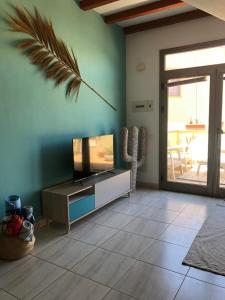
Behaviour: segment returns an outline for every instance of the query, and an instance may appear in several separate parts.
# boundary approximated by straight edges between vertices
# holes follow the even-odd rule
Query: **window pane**
[[[177,53],[171,54],[167,54],[165,57],[165,70],[169,70],[186,68],[202,66],[209,65],[220,64],[225,63],[225,46],[217,46],[219,47],[214,47],[196,50]]]
[[[169,80],[167,84],[168,98],[168,105],[167,144],[167,180],[169,181],[186,183],[190,184],[207,185],[208,147],[208,130],[209,108],[209,93],[210,79],[208,75],[204,77],[195,77],[175,79]]]
[[[219,175],[220,181],[220,187],[224,188],[225,186],[225,134],[221,134],[221,141],[220,158],[220,171]],[[225,132],[225,78],[223,78],[223,87],[222,104],[222,113],[221,130],[222,130],[221,133],[224,132]]]

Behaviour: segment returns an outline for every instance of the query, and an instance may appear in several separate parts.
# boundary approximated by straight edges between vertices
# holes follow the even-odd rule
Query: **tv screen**
[[[112,170],[114,167],[114,153],[113,138],[113,134],[109,135],[105,135],[92,137],[81,138],[77,138],[73,139],[73,152],[74,176],[74,181],[80,180],[89,176],[97,174],[101,172]]]

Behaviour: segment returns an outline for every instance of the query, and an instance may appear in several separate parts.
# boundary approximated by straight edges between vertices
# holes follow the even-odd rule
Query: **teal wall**
[[[62,38],[66,43],[72,47],[78,60],[82,76],[113,104],[119,109],[116,113],[83,84],[80,91],[79,102],[68,102],[65,97],[65,85],[54,87],[54,83],[50,80],[47,81],[41,72],[35,66],[30,64],[29,60],[16,49],[14,45],[17,39],[24,37],[23,34],[14,33],[9,31],[5,23],[0,18],[0,156],[0,216],[4,215],[4,200],[7,195],[14,194],[20,195],[23,205],[34,205],[36,216],[40,216],[40,189],[72,177],[72,162],[71,141],[72,137],[102,134],[114,132],[117,137],[117,151],[118,149],[118,136],[119,128],[125,124],[125,42],[122,30],[117,26],[106,26],[100,15],[94,12],[85,12],[81,11],[74,0],[12,0],[11,3],[25,6],[29,8],[36,6],[43,15],[52,20],[57,36]],[[12,12],[7,0],[0,0],[0,7],[1,17],[5,16],[7,12]]]

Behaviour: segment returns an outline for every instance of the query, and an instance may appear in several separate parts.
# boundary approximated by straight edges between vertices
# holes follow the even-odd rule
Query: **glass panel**
[[[214,47],[196,50],[191,51],[179,52],[181,53],[167,54],[165,57],[165,70],[170,70],[186,68],[201,66],[219,64],[225,63],[225,46],[217,46],[219,47]]]
[[[221,141],[220,158],[220,186],[221,188],[225,188],[225,134],[221,134]],[[225,132],[225,79],[223,79],[223,87],[222,104],[222,117],[221,126],[222,132]]]
[[[168,102],[167,147],[167,180],[171,181],[194,184],[207,185],[208,142],[209,101],[210,77],[206,76],[207,77],[197,77],[168,80]]]

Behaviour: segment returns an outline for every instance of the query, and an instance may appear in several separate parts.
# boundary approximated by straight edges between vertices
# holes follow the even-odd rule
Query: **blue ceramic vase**
[[[12,195],[8,196],[5,200],[6,208],[6,215],[10,215],[15,214],[20,215],[21,213],[21,201],[19,196],[17,195]]]

